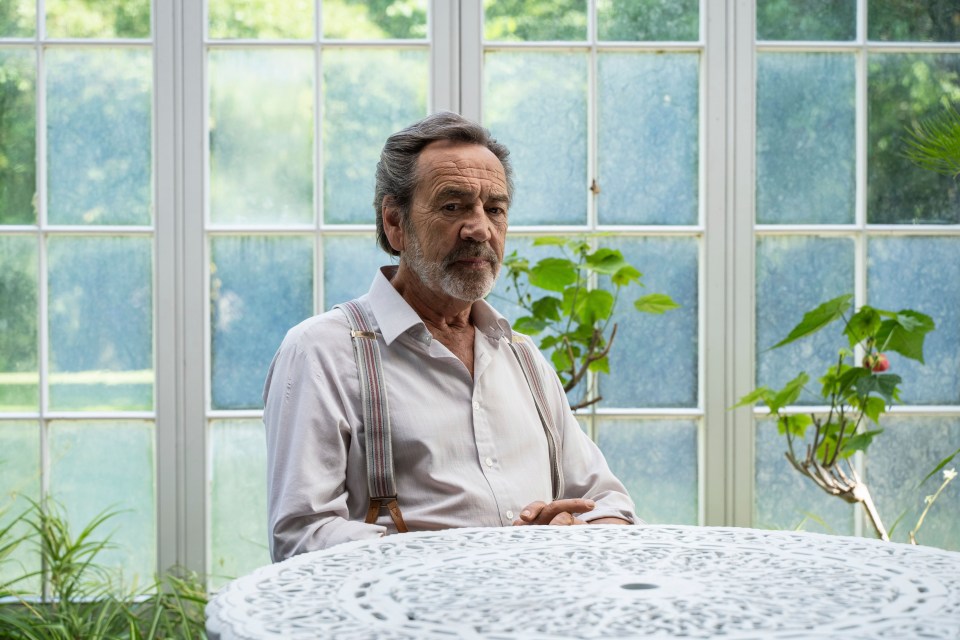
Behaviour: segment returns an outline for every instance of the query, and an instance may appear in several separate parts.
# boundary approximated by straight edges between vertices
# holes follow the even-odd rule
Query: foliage
[[[844,320],[842,333],[848,339],[849,347],[840,350],[836,365],[830,366],[820,379],[821,395],[830,405],[826,417],[814,413],[794,413],[785,409],[794,404],[811,378],[807,372],[801,372],[780,390],[762,386],[742,397],[736,407],[762,403],[777,420],[778,431],[788,439],[786,457],[793,467],[825,491],[849,502],[862,504],[879,537],[889,539],[866,484],[859,477],[851,458],[858,451],[866,452],[875,438],[881,434],[880,418],[899,397],[900,376],[887,372],[891,365],[885,353],[893,352],[924,363],[923,348],[926,335],[936,327],[930,316],[913,310],[888,311],[865,305],[848,317],[853,296],[847,293],[824,303],[807,313],[785,338],[771,348],[777,348],[807,337],[840,320]],[[853,362],[856,348],[862,352],[860,364]],[[805,453],[797,455],[799,444],[806,444]]]
[[[580,238],[539,237],[534,242],[534,246],[551,246],[560,250],[561,257],[545,257],[532,264],[514,251],[504,259],[508,282],[507,291],[514,295],[517,303],[528,315],[519,318],[513,325],[518,332],[541,336],[540,348],[547,352],[567,393],[582,385],[581,400],[573,405],[574,409],[585,407],[602,400],[600,396],[589,397],[590,391],[585,383],[587,372],[610,374],[608,355],[616,337],[617,325],[612,319],[621,290],[634,285],[642,287],[642,273],[627,261],[619,250],[603,247],[594,249],[588,240]],[[634,307],[641,312],[659,314],[679,306],[667,294],[653,293],[634,300]],[[591,280],[600,277],[607,288],[591,287]]]
[[[906,142],[908,146],[906,156],[916,164],[921,167],[956,179],[960,174],[960,114],[952,104],[939,115],[916,122]]]
[[[11,640],[92,639],[204,638],[204,609],[207,599],[204,587],[196,574],[171,571],[144,588],[124,591],[110,573],[96,563],[97,554],[110,546],[109,541],[95,539],[94,532],[116,514],[102,511],[76,535],[72,535],[62,512],[53,502],[31,502],[29,508],[0,529],[0,564],[11,563],[11,553],[21,545],[34,545],[41,560],[41,570],[26,573],[0,584],[0,636]],[[38,599],[22,591],[22,584],[42,575],[47,587]],[[19,535],[12,533],[24,522],[28,527],[28,533]]]

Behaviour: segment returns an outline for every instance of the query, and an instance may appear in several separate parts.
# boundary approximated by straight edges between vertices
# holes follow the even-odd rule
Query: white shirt
[[[509,345],[511,325],[484,300],[474,303],[470,317],[476,328],[473,379],[461,361],[429,333],[425,324],[388,281],[397,267],[385,267],[377,274],[369,292],[360,299],[377,334],[388,399],[399,506],[410,531],[472,526],[509,526],[525,506],[537,500],[552,501],[550,464],[546,436],[521,368]],[[264,390],[264,411],[268,456],[268,506],[272,556],[275,560],[353,540],[376,537],[397,531],[385,508],[375,525],[363,522],[369,505],[364,450],[357,437],[362,429],[359,382],[348,323],[342,311],[335,309],[303,321],[288,332],[269,369]],[[614,516],[638,523],[633,504],[621,483],[613,476],[597,446],[585,435],[573,415],[555,372],[541,355],[539,364],[545,378],[556,382],[547,390],[550,409],[561,430],[565,498],[587,498],[596,501],[596,509],[579,517],[585,520]]]

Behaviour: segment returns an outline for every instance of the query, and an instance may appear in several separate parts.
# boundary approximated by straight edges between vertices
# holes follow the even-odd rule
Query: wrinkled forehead
[[[443,189],[456,188],[505,198],[509,196],[505,170],[501,162],[492,151],[481,145],[451,141],[439,141],[426,146],[420,153],[417,164],[418,180],[418,189],[425,193],[433,193]]]

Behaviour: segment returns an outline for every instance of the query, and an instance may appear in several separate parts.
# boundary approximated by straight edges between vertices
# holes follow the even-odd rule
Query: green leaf
[[[526,316],[518,319],[513,323],[512,328],[517,332],[529,335],[535,335],[546,329],[547,323],[543,320]]]
[[[609,361],[608,357],[604,357],[599,359],[598,359],[591,362],[588,367],[591,372],[598,373],[603,373],[610,374]]]
[[[741,397],[739,401],[729,409],[734,409],[748,405],[755,405],[758,401],[762,401],[763,403],[768,405],[775,395],[773,391],[766,386],[762,386]]]
[[[904,310],[899,312],[895,318],[891,318],[883,321],[877,333],[877,351],[894,351],[904,356],[924,363],[923,348],[925,335],[934,329],[935,325],[932,319],[924,314],[909,310]]]
[[[608,291],[600,289],[586,291],[581,293],[577,300],[575,307],[575,312],[580,321],[585,324],[592,325],[599,321],[609,318],[612,311],[615,300],[614,296]]]
[[[529,279],[530,284],[543,289],[560,292],[567,286],[577,282],[577,269],[576,264],[569,260],[561,258],[543,258],[530,270]]]
[[[840,457],[845,459],[850,457],[857,451],[866,451],[876,436],[884,431],[882,430],[872,430],[854,435],[844,439],[840,452]]]
[[[939,463],[920,483],[920,485],[924,484],[928,480],[939,472],[955,458],[960,453],[960,449],[958,449],[950,455]]]
[[[874,335],[880,327],[881,317],[877,310],[868,306],[864,306],[852,316],[844,329],[843,334],[848,337],[851,348],[857,344]]]
[[[567,353],[566,349],[558,348],[551,353],[551,360],[554,367],[558,372],[565,371],[569,369],[572,363]]]
[[[845,394],[850,387],[856,383],[860,378],[871,375],[870,371],[863,367],[848,367],[844,366],[843,371],[837,379],[836,392],[840,394]]]
[[[612,283],[617,286],[628,286],[632,281],[642,285],[640,279],[643,274],[631,265],[626,264],[614,273],[611,277]]]
[[[818,331],[841,317],[851,307],[852,294],[845,294],[822,304],[813,310],[806,313],[800,323],[792,329],[786,338],[774,345],[771,349],[780,347]]]
[[[585,260],[587,267],[598,273],[607,274],[614,274],[628,264],[619,250],[602,247],[592,253],[587,255]]]
[[[561,299],[551,296],[546,296],[535,301],[532,306],[532,311],[537,319],[560,321],[560,315]]]
[[[877,425],[879,422],[879,418],[886,409],[887,404],[883,398],[875,396],[869,396],[862,406],[863,413],[873,422]]]
[[[793,414],[791,415],[781,415],[778,424],[778,430],[781,435],[788,433],[792,436],[800,438],[804,438],[807,427],[813,423],[812,418],[806,414]]]
[[[565,246],[569,240],[565,238],[553,236],[542,236],[534,239],[533,246]]]
[[[777,413],[782,408],[795,402],[809,380],[809,376],[805,372],[801,372],[798,376],[786,384],[786,386],[776,394],[768,403],[771,413]]]
[[[503,259],[503,264],[510,272],[527,272],[529,268],[529,261],[525,258],[519,256],[516,251],[514,251]]]
[[[857,379],[855,386],[858,396],[864,398],[872,393],[878,393],[885,398],[888,404],[891,404],[898,399],[898,392],[897,385],[902,381],[901,377],[895,374],[872,374]]]
[[[681,307],[669,295],[656,293],[644,296],[636,300],[633,304],[638,311],[654,314],[661,314],[669,310],[675,309]]]

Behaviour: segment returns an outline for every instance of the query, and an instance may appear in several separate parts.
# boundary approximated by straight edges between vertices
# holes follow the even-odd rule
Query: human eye
[[[460,208],[459,207],[458,203],[450,202],[452,203],[446,203],[441,206],[442,211],[454,212]]]

